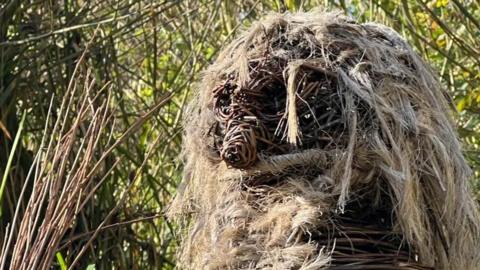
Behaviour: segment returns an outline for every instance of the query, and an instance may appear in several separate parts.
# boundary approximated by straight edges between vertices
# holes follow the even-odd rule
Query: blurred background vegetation
[[[164,219],[164,212],[181,178],[182,164],[180,158],[182,129],[180,123],[185,106],[202,71],[239,30],[272,11],[296,11],[314,8],[338,9],[362,22],[375,21],[391,26],[404,36],[433,67],[450,93],[458,112],[454,114],[465,152],[475,173],[472,183],[479,199],[480,192],[480,6],[477,0],[350,0],[301,1],[297,0],[269,0],[219,1],[215,0],[173,1],[131,0],[0,0],[0,245],[6,241],[7,224],[11,222],[17,205],[21,214],[26,211],[26,203],[34,189],[28,184],[24,196],[19,195],[36,155],[40,150],[45,127],[52,130],[54,124],[47,121],[47,115],[54,120],[59,117],[61,103],[78,60],[88,46],[80,72],[94,81],[93,95],[108,84],[108,105],[113,120],[106,127],[109,132],[101,136],[95,155],[100,155],[140,118],[144,120],[103,160],[99,175],[103,175],[101,185],[78,212],[77,217],[59,243],[51,265],[58,269],[68,269],[81,249],[87,244],[84,254],[76,262],[75,269],[173,269],[175,265],[174,253],[176,245],[175,226]],[[155,113],[147,117],[142,116],[162,100],[163,103]],[[94,185],[101,180],[98,176],[88,185]],[[124,200],[119,200],[123,191],[127,193]],[[101,92],[99,99],[107,99]],[[91,233],[101,227],[98,233]]]

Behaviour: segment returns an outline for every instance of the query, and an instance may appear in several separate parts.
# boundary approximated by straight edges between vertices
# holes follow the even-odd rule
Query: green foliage
[[[55,264],[64,270],[118,201],[120,195],[132,179],[151,148],[154,152],[147,161],[125,203],[116,214],[107,221],[106,228],[100,232],[77,266],[81,269],[174,269],[175,226],[162,217],[181,177],[181,118],[192,89],[204,69],[239,29],[271,11],[306,10],[319,6],[329,9],[340,9],[362,21],[374,20],[391,26],[406,37],[420,54],[430,62],[451,94],[454,106],[460,111],[454,115],[457,120],[459,133],[465,144],[465,151],[475,172],[476,179],[480,178],[480,72],[480,5],[478,1],[432,0],[426,2],[410,0],[383,1],[339,0],[309,1],[286,0],[244,1],[168,1],[162,2],[145,0],[125,1],[74,0],[70,1],[12,1],[0,4],[0,175],[5,174],[5,190],[1,204],[3,214],[0,220],[0,243],[4,242],[6,224],[11,221],[15,207],[24,204],[18,197],[34,155],[39,149],[51,99],[53,94],[54,119],[78,58],[91,40],[87,63],[99,85],[111,84],[112,98],[109,104],[115,116],[113,139],[116,139],[165,94],[173,94],[173,98],[152,117],[105,161],[102,170],[113,168],[99,189],[78,216],[74,226],[61,243]],[[23,126],[22,141],[17,148],[12,140]],[[24,125],[19,121],[24,110],[29,112]],[[9,154],[14,152],[12,167],[7,164]],[[473,182],[480,191],[480,181]],[[107,145],[108,138],[100,138]],[[159,137],[159,144],[153,143]]]

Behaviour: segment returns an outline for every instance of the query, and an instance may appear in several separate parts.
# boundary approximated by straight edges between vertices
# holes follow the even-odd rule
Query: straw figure
[[[472,172],[464,159],[451,117],[451,104],[433,72],[398,34],[388,27],[374,23],[360,24],[338,13],[318,11],[303,13],[272,14],[253,25],[229,44],[205,73],[185,120],[184,153],[185,165],[184,180],[169,211],[182,230],[177,264],[180,269],[412,269],[480,269],[479,226],[476,206],[467,185]]]

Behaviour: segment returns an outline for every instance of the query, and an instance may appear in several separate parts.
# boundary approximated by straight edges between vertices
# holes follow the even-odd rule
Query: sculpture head
[[[186,268],[221,268],[276,269],[338,267],[350,264],[362,265],[359,257],[355,262],[355,250],[368,254],[369,262],[376,261],[383,267],[402,264],[421,269],[473,269],[478,266],[479,254],[475,247],[479,239],[478,219],[474,202],[467,189],[470,171],[464,159],[450,116],[448,99],[432,71],[399,35],[388,27],[372,23],[360,24],[338,14],[315,11],[310,13],[274,14],[257,23],[227,46],[206,72],[185,122],[185,188],[171,209],[190,220],[180,259]]]

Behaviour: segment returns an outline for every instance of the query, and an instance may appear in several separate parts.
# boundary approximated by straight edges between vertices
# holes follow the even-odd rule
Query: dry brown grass
[[[55,255],[63,246],[68,245],[79,236],[74,237],[72,229],[77,224],[79,215],[89,200],[93,199],[95,194],[111,172],[119,163],[118,158],[112,167],[106,168],[105,161],[118,146],[122,143],[171,98],[171,95],[163,96],[154,107],[140,117],[123,133],[116,139],[113,135],[114,117],[108,105],[111,100],[111,92],[108,84],[100,88],[83,59],[88,51],[86,49],[78,61],[60,107],[56,111],[50,104],[49,116],[46,121],[41,145],[23,185],[19,200],[27,201],[24,213],[21,204],[17,205],[12,222],[7,226],[0,250],[0,269],[50,269]],[[132,176],[131,181],[121,193],[117,202],[95,230],[80,236],[88,239],[70,263],[67,269],[73,269],[87,249],[92,247],[92,243],[101,231],[106,229],[111,224],[106,224],[124,203],[127,195],[131,190],[152,151],[150,148],[143,162]],[[102,138],[109,138],[105,145],[100,142]],[[132,222],[147,220],[142,218]],[[158,144],[158,138],[152,145]],[[26,190],[31,188],[31,194]]]
[[[310,13],[274,14],[255,24],[226,47],[217,60],[205,73],[185,122],[184,156],[186,161],[184,181],[170,210],[170,215],[176,217],[184,231],[178,264],[182,269],[358,269],[476,269],[480,266],[478,213],[467,186],[471,173],[462,154],[460,145],[450,117],[448,100],[435,75],[399,35],[389,28],[375,23],[358,24],[338,14],[315,11]]]

